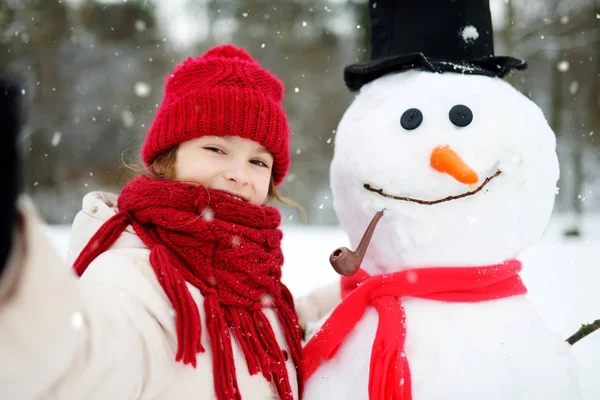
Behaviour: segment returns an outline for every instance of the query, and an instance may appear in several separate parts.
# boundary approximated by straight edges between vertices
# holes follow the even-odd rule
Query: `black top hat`
[[[491,76],[503,77],[513,69],[524,70],[527,66],[524,60],[503,56],[494,56],[493,30],[488,0],[369,0],[369,8],[371,29],[371,61],[349,65],[344,69],[344,79],[347,87],[352,91],[359,90],[363,85],[391,72],[397,72],[417,68],[422,68],[435,72],[453,72]]]

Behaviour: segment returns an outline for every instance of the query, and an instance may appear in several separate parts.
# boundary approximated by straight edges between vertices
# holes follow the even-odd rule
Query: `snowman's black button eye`
[[[423,119],[423,115],[420,109],[412,108],[407,110],[402,114],[401,119],[401,125],[404,129],[408,130],[412,130],[417,128],[422,123]]]
[[[455,125],[459,127],[464,127],[468,125],[472,122],[473,118],[473,114],[470,108],[464,105],[459,104],[452,107],[449,113],[449,118],[451,122]]]

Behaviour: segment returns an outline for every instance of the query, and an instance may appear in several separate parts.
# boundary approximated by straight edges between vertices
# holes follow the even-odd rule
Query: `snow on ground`
[[[578,238],[565,238],[561,233],[570,226],[572,219],[569,215],[554,216],[541,243],[526,251],[520,258],[524,264],[523,278],[529,290],[529,296],[548,325],[566,339],[579,328],[581,323],[589,323],[600,318],[600,215],[586,215],[582,222],[582,236]],[[283,248],[285,259],[283,279],[295,296],[301,296],[320,286],[337,281],[338,277],[329,264],[328,259],[331,252],[338,247],[349,245],[344,233],[338,227],[319,227],[285,226]],[[585,399],[596,399],[600,397],[600,330],[574,345],[573,350],[582,369],[582,387]],[[50,226],[47,231],[59,254],[65,255],[70,231],[70,226]]]

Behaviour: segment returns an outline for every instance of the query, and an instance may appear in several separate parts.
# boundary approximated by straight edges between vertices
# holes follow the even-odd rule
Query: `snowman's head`
[[[411,267],[434,266],[464,266],[496,263],[514,257],[541,237],[552,211],[559,172],[554,135],[538,106],[500,78],[452,73],[439,74],[415,70],[384,76],[364,86],[344,115],[337,129],[334,156],[331,167],[331,180],[336,213],[353,246],[357,245],[366,227],[377,211],[386,210],[375,232],[363,266],[370,273],[383,273]]]

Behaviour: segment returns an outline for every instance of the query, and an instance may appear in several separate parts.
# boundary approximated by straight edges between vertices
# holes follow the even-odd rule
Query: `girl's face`
[[[265,148],[256,142],[235,136],[206,136],[190,140],[179,145],[176,153],[175,170],[175,180],[199,184],[205,187],[225,192],[232,196],[255,205],[263,205],[267,199],[273,163],[273,157]]]

